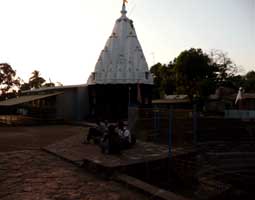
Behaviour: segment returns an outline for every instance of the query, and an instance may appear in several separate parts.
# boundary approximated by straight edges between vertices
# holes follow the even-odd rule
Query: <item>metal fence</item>
[[[188,145],[188,146],[192,145],[194,126],[194,122],[193,118],[194,114],[192,110],[185,110],[177,109],[179,110],[168,109],[148,108],[144,108],[130,107],[129,110],[129,115],[128,122],[129,128],[135,135],[136,133],[137,138],[147,141],[155,142],[161,144],[169,144],[175,146],[184,146]]]
[[[160,144],[168,145],[169,151],[169,158],[173,159],[176,172],[179,176],[184,176],[184,183],[188,173],[192,175],[194,181],[192,184],[197,186],[194,193],[196,198],[216,198],[222,197],[223,199],[234,198],[240,196],[245,197],[248,195],[253,195],[253,185],[255,181],[255,118],[230,118],[226,116],[206,116],[193,110],[147,108],[129,107],[129,129],[135,134],[138,139],[155,143]],[[188,150],[186,155],[178,156],[174,157],[173,152],[180,149],[183,151]],[[191,150],[196,153],[189,154]]]

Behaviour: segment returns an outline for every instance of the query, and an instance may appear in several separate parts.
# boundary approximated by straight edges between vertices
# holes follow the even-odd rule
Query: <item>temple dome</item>
[[[145,84],[153,84],[153,79],[151,74],[148,69],[148,65],[145,58],[142,48],[138,40],[136,32],[132,21],[126,15],[126,10],[125,3],[123,3],[121,13],[121,17],[116,20],[112,33],[108,39],[104,48],[102,51],[96,64],[94,72],[92,72],[87,82],[88,85],[97,84],[134,84],[138,83]]]

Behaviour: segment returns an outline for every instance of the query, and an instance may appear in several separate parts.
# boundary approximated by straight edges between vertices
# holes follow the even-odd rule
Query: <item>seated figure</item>
[[[121,149],[126,149],[131,147],[132,143],[132,138],[130,132],[121,120],[120,122],[119,120],[118,125],[118,129],[117,127],[118,134],[120,138],[120,141]]]
[[[115,130],[115,127],[112,125],[111,124],[108,128],[108,132],[104,135],[101,141],[101,142],[100,146],[103,153],[115,154],[119,154],[120,152],[120,138],[118,134]]]
[[[89,144],[92,139],[96,145],[97,144],[100,142],[100,141],[102,137],[107,130],[107,127],[105,123],[101,121],[97,121],[96,123],[96,127],[92,127],[90,128],[86,139]]]

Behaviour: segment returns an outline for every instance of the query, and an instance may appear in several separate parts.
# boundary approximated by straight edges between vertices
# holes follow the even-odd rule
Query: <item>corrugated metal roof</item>
[[[152,104],[171,104],[186,103],[190,103],[189,99],[159,99],[157,100],[152,100]]]
[[[63,92],[56,92],[54,93],[42,95],[32,95],[22,96],[15,98],[9,99],[2,101],[0,101],[0,106],[12,106],[28,102],[36,100],[45,98],[58,95],[63,94]]]
[[[189,99],[188,95],[183,94],[181,95],[165,95],[164,99],[175,100],[180,100]]]
[[[245,93],[242,95],[242,99],[255,99],[255,93]],[[235,100],[237,96],[237,94],[233,94],[231,95],[224,97],[231,100]]]
[[[48,87],[44,87],[36,89],[32,89],[23,91],[20,92],[23,94],[28,93],[41,92],[46,91],[44,92],[55,90],[62,90],[66,89],[79,88],[85,87],[88,85],[86,84],[81,84],[79,85],[70,85],[60,86]]]
[[[255,99],[255,93],[245,93],[244,96],[245,99]]]

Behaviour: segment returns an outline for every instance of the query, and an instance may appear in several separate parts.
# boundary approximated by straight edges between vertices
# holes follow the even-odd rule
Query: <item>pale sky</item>
[[[88,76],[93,70],[99,55],[112,31],[115,21],[120,15],[122,0],[0,0],[0,62],[7,62],[15,69],[21,78],[27,81],[33,70],[39,70],[44,78],[53,82],[59,81],[65,85],[86,83]],[[246,72],[250,70],[255,70],[255,0],[129,0],[127,7],[127,16],[133,20],[138,37],[146,57],[149,67],[158,62],[167,63],[177,57],[181,51],[191,48],[202,48],[206,53],[213,49],[218,49],[228,53],[229,57]]]

